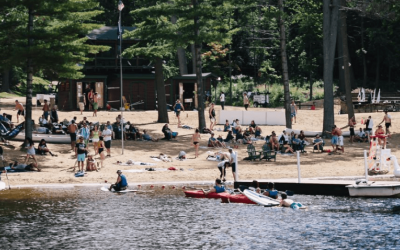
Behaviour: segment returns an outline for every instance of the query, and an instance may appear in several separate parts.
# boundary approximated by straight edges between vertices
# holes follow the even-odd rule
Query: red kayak
[[[232,194],[230,195],[225,197],[221,197],[223,203],[237,203],[252,204],[256,204],[256,203],[252,201],[244,195],[242,194]]]
[[[184,191],[186,197],[199,198],[213,198],[218,199],[223,197],[227,197],[231,194],[227,193],[223,192],[224,193],[214,193],[216,192],[210,193],[206,196],[203,192],[202,190],[190,190],[188,191]]]

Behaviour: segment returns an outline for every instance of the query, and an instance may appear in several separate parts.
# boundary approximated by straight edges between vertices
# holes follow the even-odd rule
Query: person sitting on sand
[[[162,131],[164,135],[166,140],[170,140],[177,137],[178,133],[176,132],[172,132],[171,130],[168,126],[168,124],[165,124],[162,129]]]
[[[303,141],[305,141],[303,142],[307,145],[309,145],[310,142],[306,137],[303,130],[301,130],[299,135],[298,136],[299,139]]]
[[[257,126],[256,126],[254,134],[255,134],[255,138],[260,138],[261,136],[262,131],[261,127]]]
[[[208,147],[223,147],[222,143],[215,138],[214,136],[214,132],[211,132],[211,137],[209,139],[208,143]]]
[[[222,184],[222,183],[221,179],[217,178],[215,182],[215,185],[211,190],[207,191],[206,192],[203,188],[202,190],[205,195],[208,195],[210,193],[221,193],[225,192],[227,193],[226,189],[225,188]]]
[[[278,194],[279,194],[278,190],[275,189],[274,184],[273,182],[269,182],[268,185],[268,187],[263,194],[263,195],[276,199],[278,199]]]
[[[220,143],[221,143],[222,147],[226,148],[226,144],[225,144],[224,140],[220,134],[217,139]]]
[[[355,141],[358,142],[364,142],[368,141],[368,139],[365,133],[362,128],[359,128],[359,131],[355,137]]]
[[[252,144],[253,142],[251,139],[251,137],[249,133],[248,132],[244,132],[243,135],[243,144]]]
[[[95,159],[94,160],[92,155],[88,155],[87,158],[86,167],[86,171],[97,171],[98,173],[98,168],[96,166],[97,163]]]
[[[154,157],[157,158],[163,161],[164,162],[171,162],[173,161],[171,157],[165,154],[161,153],[160,153],[158,157]]]
[[[286,193],[282,193],[281,195],[281,199],[280,206],[285,207],[289,207],[293,209],[306,209],[307,207],[298,202],[294,202],[293,200],[289,199],[287,199],[287,195]]]
[[[16,161],[10,165],[11,170],[24,171],[36,171],[40,172],[42,170],[40,169],[39,169],[36,163],[32,163],[27,165],[25,164],[20,164]],[[2,171],[5,172],[5,171],[6,170]]]
[[[147,130],[143,130],[143,132],[142,136],[143,140],[148,141],[158,142],[158,139],[155,139],[151,137],[151,136],[147,134]]]
[[[237,131],[235,139],[236,143],[240,143],[239,144],[243,143],[243,134],[241,130],[241,129],[240,127]]]
[[[295,146],[295,145],[297,146],[296,150],[300,150],[302,153],[306,153],[306,151],[304,149],[305,146],[303,141],[299,139],[297,134],[294,134],[292,138],[292,145]]]
[[[257,126],[254,121],[255,120],[252,120],[250,125],[249,126],[248,130],[249,130],[251,134],[254,134]]]
[[[283,153],[287,153],[291,152],[289,153],[294,153],[294,151],[290,146],[287,141],[284,141],[284,142],[282,146],[282,151]]]
[[[45,155],[47,151],[51,156],[58,156],[54,154],[49,150],[49,148],[47,146],[45,139],[42,139],[39,144],[38,147],[38,154]]]
[[[224,127],[223,131],[226,132],[230,130],[231,128],[231,127],[228,120],[227,119],[225,125],[224,123]]]
[[[126,178],[125,175],[123,175],[121,170],[119,170],[117,171],[118,177],[116,183],[111,185],[109,189],[111,192],[111,189],[114,189],[116,191],[126,190],[128,186],[128,183]]]

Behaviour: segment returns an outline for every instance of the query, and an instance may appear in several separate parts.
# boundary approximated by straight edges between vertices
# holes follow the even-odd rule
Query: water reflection
[[[76,188],[53,190],[11,190],[12,197],[0,193],[0,243],[2,249],[49,248],[58,249],[104,249],[110,248],[143,249],[278,249],[288,248],[297,249],[378,248],[400,248],[398,223],[400,215],[393,212],[392,207],[400,205],[400,199],[353,199],[341,197],[309,196],[298,195],[292,198],[310,207],[308,211],[296,211],[286,208],[267,208],[253,205],[235,204],[221,204],[219,200],[184,198],[182,194],[133,194],[117,195],[101,191],[97,188]]]

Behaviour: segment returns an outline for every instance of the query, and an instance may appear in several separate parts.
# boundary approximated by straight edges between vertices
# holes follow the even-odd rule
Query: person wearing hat
[[[178,99],[173,107],[173,109],[175,113],[178,120],[178,127],[181,123],[180,118],[180,112],[183,111],[184,111],[183,105],[181,104],[179,99]]]
[[[128,183],[126,178],[125,175],[123,175],[121,170],[119,170],[117,171],[118,177],[116,183],[111,185],[109,189],[111,192],[111,189],[114,189],[116,191],[126,190],[128,186]]]
[[[314,140],[314,150],[318,150],[319,153],[320,151],[320,149],[322,153],[323,151],[324,142],[323,139],[319,136],[321,135],[317,134],[315,139]]]

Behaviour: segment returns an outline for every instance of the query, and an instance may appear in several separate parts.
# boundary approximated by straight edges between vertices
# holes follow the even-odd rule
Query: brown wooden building
[[[121,91],[120,86],[120,72],[118,52],[117,27],[109,27],[108,26],[92,31],[88,36],[90,44],[105,45],[112,47],[109,51],[100,53],[94,56],[93,61],[87,62],[84,67],[83,71],[85,77],[78,80],[67,80],[60,85],[58,92],[57,101],[59,109],[64,110],[79,110],[78,97],[83,94],[85,88],[89,87],[99,94],[99,109],[104,109],[107,102],[114,108],[119,108],[121,99],[120,95]],[[154,68],[149,60],[137,57],[130,59],[123,59],[122,65],[123,73],[123,95],[129,104],[143,101],[143,104],[134,106],[135,110],[152,110],[156,109],[157,96],[156,93]],[[176,76],[165,81],[167,102],[172,105],[176,99],[180,99],[187,109],[197,107],[198,101],[196,96],[197,86],[195,74],[187,74],[189,75]],[[203,73],[204,90],[209,93],[211,92],[211,83],[216,80],[216,76],[210,73]],[[123,49],[129,47],[135,43],[135,40],[125,39],[123,42]],[[124,30],[133,30],[133,27],[124,27]]]

